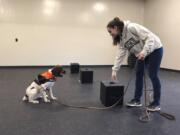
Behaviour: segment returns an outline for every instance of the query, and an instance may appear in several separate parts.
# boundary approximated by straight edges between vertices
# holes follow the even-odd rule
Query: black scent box
[[[70,66],[71,74],[78,73],[79,73],[79,69],[80,67],[79,63],[71,63]]]
[[[119,99],[119,101],[118,105],[121,105],[122,107],[123,103],[124,90],[124,86],[123,86],[117,82],[107,81],[103,81],[101,82],[100,91],[100,99],[103,105],[107,107],[112,105],[116,103]]]
[[[80,72],[80,82],[83,83],[93,83],[93,71],[89,69],[85,68],[87,69],[81,69]]]

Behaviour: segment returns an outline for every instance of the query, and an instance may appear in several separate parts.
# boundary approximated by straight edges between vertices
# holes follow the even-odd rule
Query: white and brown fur
[[[53,77],[51,78],[47,78],[42,75],[43,73],[41,74],[39,74],[36,78],[30,85],[30,86],[27,87],[25,96],[21,99],[24,101],[25,101],[36,104],[40,102],[39,101],[38,98],[42,98],[44,101],[45,102],[50,102],[50,99],[55,100],[57,99],[53,94],[52,88],[54,85],[56,81],[56,78],[59,77],[63,77],[63,74],[65,74],[65,70],[60,66],[56,66],[52,68],[45,72],[43,72],[45,73],[49,72],[48,73],[52,74]],[[49,94],[49,98],[48,96]]]

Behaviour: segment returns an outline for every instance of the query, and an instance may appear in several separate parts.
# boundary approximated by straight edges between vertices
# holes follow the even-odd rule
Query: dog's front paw
[[[39,104],[39,101],[35,100],[31,101],[28,101],[34,104]]]
[[[52,97],[52,100],[57,100],[59,98],[55,97]]]
[[[47,99],[45,100],[44,101],[44,102],[49,103],[51,101]]]

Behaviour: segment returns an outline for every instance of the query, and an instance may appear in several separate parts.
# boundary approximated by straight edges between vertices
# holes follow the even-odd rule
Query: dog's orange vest
[[[54,79],[55,78],[53,74],[51,72],[47,71],[41,74],[41,76],[45,77],[47,79]]]

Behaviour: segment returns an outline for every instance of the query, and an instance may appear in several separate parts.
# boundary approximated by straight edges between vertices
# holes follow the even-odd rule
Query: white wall
[[[144,0],[99,0],[101,4],[94,6],[97,2],[94,0],[0,0],[0,66],[10,66],[33,65],[49,65],[60,64],[67,65],[71,62],[78,62],[84,65],[106,65],[113,64],[116,48],[112,46],[111,38],[106,31],[106,26],[109,20],[116,16],[119,16],[123,19],[128,19],[138,23],[143,24],[144,10]],[[19,43],[14,41],[15,38],[19,38]],[[51,1],[53,2],[46,2]]]
[[[180,39],[180,13],[180,1],[178,0],[146,0],[145,3],[145,11],[144,24],[158,35],[161,39],[164,45],[164,56],[162,64],[162,67],[172,69],[180,70]]]

